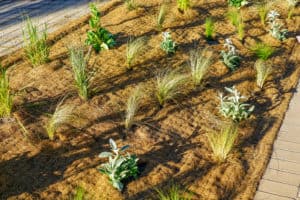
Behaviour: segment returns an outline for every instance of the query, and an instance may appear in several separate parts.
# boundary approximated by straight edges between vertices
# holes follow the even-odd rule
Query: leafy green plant
[[[157,26],[158,30],[162,30],[164,22],[165,22],[167,11],[167,6],[164,4],[163,3],[160,7],[159,12],[157,16]]]
[[[205,48],[202,52],[198,50],[192,50],[190,53],[190,60],[189,64],[190,66],[192,79],[194,83],[196,86],[201,84],[202,81],[205,77],[208,71],[208,70],[212,63],[213,58],[213,54],[206,49]]]
[[[234,7],[239,8],[243,6],[248,4],[248,1],[244,0],[228,0],[228,2],[229,6],[233,6]]]
[[[256,43],[252,48],[251,46],[251,51],[253,51],[258,58],[263,60],[267,60],[275,51],[275,49],[273,47],[261,42],[260,43]]]
[[[293,15],[295,8],[299,1],[300,0],[287,0],[288,8],[288,19],[292,19],[291,18]]]
[[[156,189],[157,194],[157,198],[160,200],[190,200],[192,199],[190,194],[185,194],[188,193],[184,190],[180,189],[180,187],[176,184],[172,184],[170,188],[167,189],[169,190],[163,191],[165,190]]]
[[[0,63],[0,117],[6,117],[10,116],[12,110],[13,104],[13,100],[12,96],[10,92],[9,83],[9,79],[6,72],[6,68],[2,67]]]
[[[138,174],[138,165],[137,167],[138,158],[136,158],[136,156],[128,154],[127,155],[123,155],[123,154],[129,147],[129,145],[124,146],[120,148],[118,148],[114,140],[110,139],[109,141],[111,149],[112,152],[103,152],[98,156],[101,158],[109,158],[109,159],[108,163],[106,163],[102,164],[99,170],[102,173],[108,176],[110,181],[114,187],[120,191],[122,191],[122,190],[124,186],[122,182],[122,180],[128,179],[128,178],[132,177],[136,178]]]
[[[74,77],[79,96],[84,100],[87,100],[89,96],[89,78],[86,71],[89,55],[85,56],[84,49],[84,48],[80,46],[81,47],[73,47],[69,48],[69,52],[71,65],[74,73]]]
[[[39,35],[39,31],[37,26],[32,23],[31,19],[28,16],[26,20],[26,25],[23,31],[24,48],[25,54],[32,64],[33,66],[37,66],[45,63],[49,60],[49,56],[50,50],[47,44],[47,26],[45,25],[44,31],[43,29]]]
[[[160,46],[161,46],[161,49],[165,51],[167,54],[171,54],[175,53],[176,49],[176,47],[177,47],[175,42],[173,41],[171,36],[169,32],[163,32],[163,40]]]
[[[124,0],[127,8],[129,11],[136,9],[138,6],[136,2],[136,0]]]
[[[277,39],[281,41],[285,40],[287,35],[288,31],[287,29],[282,29],[282,26],[284,26],[280,23],[278,17],[281,15],[276,11],[273,10],[269,12],[267,16],[268,20],[268,22],[270,25],[270,29],[269,31],[272,36]]]
[[[128,99],[127,104],[126,114],[125,121],[125,127],[126,129],[130,129],[132,126],[134,122],[134,118],[140,106],[140,105],[143,95],[142,91],[140,87],[139,87],[135,89],[135,90],[132,94]]]
[[[74,106],[72,105],[62,105],[62,102],[58,104],[53,114],[48,116],[50,116],[50,117],[45,127],[47,133],[50,140],[52,140],[54,139],[54,135],[59,127],[66,124],[70,123],[74,118],[73,109],[74,111]]]
[[[187,11],[190,7],[191,6],[190,1],[191,0],[177,0],[177,6],[179,11],[183,13]]]
[[[86,41],[85,41],[87,45],[91,45],[97,53],[98,52],[102,50],[107,50],[112,47],[116,44],[114,36],[109,31],[102,27],[101,28],[100,17],[100,13],[97,8],[94,4],[90,4],[91,16],[90,20],[89,21],[90,29],[92,29],[87,32],[87,37]]]
[[[184,86],[187,81],[187,76],[183,74],[180,74],[175,70],[171,71],[169,71],[159,74],[156,79],[156,96],[159,102],[160,106],[164,106],[165,103],[169,100],[173,99],[178,95],[181,93],[184,88]]]
[[[231,152],[238,135],[238,129],[236,124],[231,124],[223,127],[220,131],[220,132],[215,131],[209,132],[206,134],[211,148],[215,157],[218,162],[224,162],[228,156],[230,152]]]
[[[223,59],[223,63],[232,71],[236,70],[239,66],[241,61],[241,57],[237,55],[237,52],[236,47],[235,47],[230,39],[226,39],[224,45],[228,50],[228,51],[221,50],[221,55]]]
[[[147,41],[145,37],[140,37],[140,38],[133,40],[130,39],[127,44],[126,55],[127,68],[130,69],[132,69],[132,63],[136,57],[140,54],[145,47]]]
[[[255,68],[257,73],[256,79],[257,85],[261,88],[263,88],[265,82],[271,73],[272,73],[273,69],[272,71],[272,66],[267,63],[263,60],[257,60],[255,64]]]
[[[214,38],[215,27],[215,23],[213,19],[211,17],[207,17],[209,18],[206,18],[205,23],[205,35],[207,40],[213,40]]]
[[[239,91],[233,86],[232,88],[225,87],[225,90],[230,94],[224,97],[222,93],[220,93],[219,97],[220,101],[220,105],[219,109],[221,114],[227,118],[229,118],[234,122],[240,122],[248,118],[253,111],[254,110],[254,106],[242,102],[240,101],[247,98],[245,97],[240,95]]]

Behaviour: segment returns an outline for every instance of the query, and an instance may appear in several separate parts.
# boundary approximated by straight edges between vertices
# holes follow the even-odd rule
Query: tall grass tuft
[[[184,88],[184,86],[187,81],[187,76],[183,74],[180,74],[175,70],[171,71],[169,71],[162,73],[159,74],[156,79],[156,96],[159,102],[160,106],[164,106],[165,103],[169,100],[173,99],[178,95],[181,93]]]
[[[288,8],[288,19],[291,19],[294,13],[296,7],[299,1],[300,0],[287,0]]]
[[[257,60],[255,64],[255,68],[257,73],[256,81],[258,86],[261,88],[263,88],[265,82],[269,76],[272,72],[273,71],[272,66],[265,62],[266,61],[261,60]]]
[[[127,8],[129,11],[134,10],[138,7],[137,2],[136,4],[136,0],[124,0]]]
[[[205,77],[207,73],[209,68],[211,65],[213,60],[213,56],[212,52],[208,52],[207,48],[202,51],[196,50],[192,50],[190,53],[190,60],[189,64],[190,66],[192,79],[194,83],[196,86],[200,85],[202,81]]]
[[[263,1],[257,4],[257,9],[261,22],[261,23],[264,27],[266,24],[267,15],[273,4],[273,2],[271,1]]]
[[[174,184],[172,184],[170,188],[166,191],[160,190],[161,189],[156,189],[157,194],[157,198],[160,200],[190,200],[192,199],[190,194],[186,194],[186,191],[184,190],[182,191],[178,185]]]
[[[164,4],[163,3],[160,7],[159,12],[157,16],[157,29],[161,31],[163,27],[164,22],[165,22],[167,11],[167,6]]]
[[[43,33],[38,33],[39,30],[38,30],[37,26],[34,25],[29,17],[26,20],[26,25],[23,31],[24,48],[25,54],[32,64],[33,66],[37,66],[46,63],[49,59],[49,54],[50,50],[48,46],[47,45],[47,28],[45,24],[45,29],[41,32]]]
[[[50,140],[52,140],[54,139],[54,135],[59,127],[72,121],[74,117],[73,113],[72,115],[74,108],[74,106],[70,105],[62,105],[62,101],[56,108],[53,114],[49,116],[51,117],[50,118],[47,123],[45,127],[47,133]]]
[[[219,131],[221,132],[214,131],[207,133],[207,137],[212,150],[215,157],[218,162],[224,162],[228,156],[234,146],[234,144],[238,135],[238,129],[236,124],[229,124],[231,125],[226,125]]]
[[[273,47],[261,42],[260,43],[256,43],[255,45],[251,47],[251,51],[255,53],[255,54],[259,59],[266,60],[275,52],[275,49]]]
[[[13,105],[13,101],[12,96],[10,92],[9,83],[9,79],[6,72],[6,69],[4,68],[0,65],[0,117],[6,117],[10,116],[12,109]]]
[[[146,37],[140,37],[140,38],[133,40],[130,39],[127,44],[126,55],[127,68],[130,69],[132,69],[132,63],[136,58],[142,51],[146,44]]]
[[[179,11],[183,13],[187,11],[188,9],[189,7],[190,9],[191,3],[190,5],[190,0],[177,0],[177,6]]]
[[[205,23],[205,35],[207,40],[213,40],[214,38],[215,27],[215,23],[213,19],[211,17],[207,17],[209,18],[206,18]]]
[[[73,200],[84,200],[84,197],[86,192],[84,188],[80,186],[79,185],[76,189],[76,190]]]
[[[239,9],[235,7],[231,7],[227,13],[227,17],[232,24],[233,25],[235,26],[238,33],[238,36],[241,41],[244,37],[244,33],[245,35],[244,31],[245,25],[243,21],[243,19],[241,13]]]
[[[125,127],[126,129],[130,129],[132,126],[134,122],[134,118],[140,106],[141,101],[143,96],[142,89],[139,87],[135,89],[135,90],[132,94],[128,99],[127,104],[126,114],[125,121]]]
[[[78,93],[80,97],[84,100],[87,100],[89,96],[89,90],[88,92],[89,86],[89,79],[86,70],[89,56],[89,52],[87,56],[85,56],[84,49],[84,48],[80,46],[78,47],[73,47],[69,48],[69,53],[71,65],[74,73],[75,83],[78,90]]]

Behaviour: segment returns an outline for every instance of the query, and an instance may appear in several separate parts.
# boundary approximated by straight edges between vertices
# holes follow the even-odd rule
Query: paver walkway
[[[54,31],[69,21],[85,14],[89,12],[88,3],[93,0],[1,0],[0,3],[0,56],[8,53],[18,48],[22,45],[22,32],[23,20],[24,16],[30,16],[34,22],[43,28],[44,24],[47,23],[48,32]]]
[[[300,200],[300,84],[299,84],[296,92],[290,104],[284,120],[273,147],[273,153],[270,161],[263,177],[261,181],[257,192],[254,200]]]

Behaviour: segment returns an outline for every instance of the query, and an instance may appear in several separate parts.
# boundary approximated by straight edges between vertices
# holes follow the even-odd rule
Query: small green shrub
[[[243,6],[248,4],[248,1],[244,0],[228,0],[228,2],[229,6],[233,6],[234,7],[239,8]]]
[[[134,10],[138,7],[137,2],[136,4],[136,0],[124,0],[127,8],[129,11]]]
[[[266,60],[275,52],[275,50],[272,46],[266,45],[268,44],[262,43],[261,42],[256,44],[251,48],[251,49],[259,59]]]
[[[99,170],[102,173],[108,176],[110,181],[114,187],[120,191],[122,191],[122,190],[124,186],[122,182],[122,180],[128,179],[128,178],[132,177],[136,178],[138,174],[138,165],[137,167],[138,158],[136,158],[136,156],[128,154],[124,155],[123,154],[129,147],[128,145],[118,148],[114,140],[110,139],[109,141],[111,149],[112,152],[103,152],[98,156],[101,158],[109,158],[109,159],[108,163],[106,163],[102,164]]]
[[[219,108],[220,112],[224,117],[229,118],[234,122],[240,122],[248,118],[253,111],[254,110],[254,106],[241,102],[242,99],[246,99],[246,97],[240,95],[239,91],[233,86],[234,87],[230,88],[225,87],[225,89],[229,94],[230,95],[224,96],[223,96],[222,92],[219,97],[220,101],[220,106]]]
[[[214,20],[210,17],[208,17],[207,19],[206,17],[205,24],[205,36],[207,40],[212,40],[214,39],[215,25],[215,24]]]
[[[85,56],[84,49],[83,47],[71,47],[70,49],[69,47],[69,52],[71,65],[74,73],[74,77],[76,86],[77,87],[79,96],[84,100],[87,100],[89,96],[89,78],[86,71],[88,60],[89,55]]]
[[[272,36],[277,39],[281,41],[285,40],[287,35],[288,31],[287,29],[282,29],[282,26],[284,26],[280,23],[278,17],[281,15],[276,11],[273,10],[269,12],[267,16],[268,20],[268,22],[270,25],[270,29],[269,31]]]
[[[257,85],[261,88],[263,88],[265,82],[269,76],[272,72],[273,71],[272,66],[265,62],[266,61],[261,60],[257,60],[255,64],[255,68],[257,73],[256,79]]]
[[[218,162],[224,162],[228,156],[230,152],[231,152],[238,135],[238,129],[236,124],[230,124],[222,128],[220,132],[215,131],[207,133],[207,137],[211,148],[215,157]]]
[[[87,35],[86,44],[92,46],[96,52],[98,52],[102,50],[107,50],[112,47],[116,44],[114,36],[107,30],[105,28],[101,27],[100,18],[100,13],[94,4],[90,4],[91,16],[91,17],[89,21],[90,29],[92,29],[87,32]]]
[[[205,77],[208,71],[208,70],[212,63],[213,55],[212,53],[207,51],[207,49],[204,49],[202,52],[198,50],[192,50],[190,53],[190,60],[189,64],[190,66],[192,79],[194,83],[196,86],[200,85],[202,81]]]
[[[146,42],[147,41],[145,37],[140,37],[140,38],[133,40],[130,39],[127,44],[126,55],[127,67],[128,69],[132,69],[132,63],[137,56],[141,53],[143,52],[141,51],[145,48]]]
[[[56,108],[53,114],[49,116],[51,117],[50,118],[47,123],[45,127],[47,133],[50,140],[52,140],[54,139],[54,135],[59,127],[62,125],[64,125],[70,123],[74,118],[73,112],[74,108],[74,106],[70,105],[62,105],[62,101]]]
[[[26,25],[23,31],[24,48],[25,54],[32,64],[33,66],[37,66],[45,63],[49,61],[49,56],[50,50],[47,44],[47,29],[46,24],[44,29],[39,35],[39,31],[36,25],[34,25],[29,17],[26,20]]]
[[[0,63],[0,117],[9,117],[11,113],[13,105],[13,100],[12,96],[10,92],[9,83],[9,79],[6,72],[6,68],[2,67]]]
[[[190,200],[192,199],[190,194],[185,194],[188,193],[184,190],[180,189],[181,188],[177,185],[176,184],[172,184],[170,188],[167,188],[169,189],[165,191],[158,189],[156,189],[157,194],[157,198],[160,200]]]
[[[132,126],[134,122],[134,118],[140,106],[140,105],[143,95],[142,91],[140,87],[139,87],[135,89],[135,90],[129,98],[128,97],[126,112],[125,123],[125,127],[126,129],[130,129]]]
[[[165,22],[167,11],[167,6],[164,4],[163,3],[160,7],[159,12],[157,16],[157,28],[158,30],[162,30],[164,22]]]
[[[190,1],[191,0],[177,0],[177,6],[179,11],[183,13],[187,11],[190,7],[191,6]]]
[[[161,49],[165,51],[168,54],[174,54],[176,50],[176,46],[177,47],[175,42],[173,41],[171,36],[169,32],[163,32],[163,40],[161,44]]]
[[[241,61],[241,57],[237,55],[237,52],[236,47],[235,47],[230,39],[226,39],[225,42],[224,47],[225,47],[229,50],[227,51],[222,50],[221,52],[221,55],[223,59],[223,63],[232,71],[236,70],[239,66]]]
[[[184,86],[187,81],[187,76],[183,74],[179,74],[178,72],[174,70],[175,71],[168,71],[164,73],[159,74],[156,79],[156,96],[159,102],[160,106],[164,106],[165,103],[169,100],[173,99],[178,95],[181,93],[184,88]]]

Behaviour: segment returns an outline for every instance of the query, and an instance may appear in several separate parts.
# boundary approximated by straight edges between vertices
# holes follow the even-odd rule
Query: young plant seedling
[[[269,59],[275,51],[275,49],[273,47],[261,42],[260,43],[256,43],[255,45],[251,47],[251,51],[260,59],[265,60]]]
[[[273,10],[269,12],[267,16],[268,20],[268,22],[270,25],[270,29],[269,31],[272,36],[277,39],[281,41],[285,40],[287,35],[288,31],[287,29],[282,29],[282,26],[284,26],[280,23],[278,17],[279,19],[280,14],[276,11]]]
[[[182,13],[184,13],[190,8],[191,4],[190,5],[190,0],[177,0],[177,4],[178,10]]]
[[[131,128],[134,123],[134,118],[140,107],[140,104],[143,97],[143,93],[141,88],[139,86],[138,89],[137,87],[129,98],[128,97],[126,112],[125,123],[125,127],[127,130]]]
[[[227,49],[227,51],[222,50],[221,53],[221,55],[223,59],[223,63],[232,71],[236,70],[239,66],[241,61],[241,57],[239,56],[238,56],[236,48],[233,44],[231,40],[230,39],[226,39],[224,45]]]
[[[127,10],[132,11],[130,10],[135,10],[138,6],[136,2],[136,0],[124,0],[127,8]]]
[[[160,200],[192,200],[192,195],[188,193],[186,189],[182,189],[176,184],[172,184],[167,190],[155,189],[157,193],[157,199]]]
[[[185,83],[187,82],[187,76],[183,74],[180,74],[175,70],[171,71],[169,71],[159,74],[156,79],[156,96],[161,107],[163,107],[168,100],[172,100],[173,99],[183,91]]]
[[[91,16],[90,20],[89,21],[90,29],[87,33],[87,37],[86,41],[85,41],[87,45],[91,45],[94,49],[97,53],[98,52],[102,50],[107,50],[112,47],[116,44],[114,36],[107,30],[105,28],[101,27],[100,18],[100,13],[95,5],[96,4],[90,4]]]
[[[206,39],[210,41],[214,40],[215,27],[215,23],[213,19],[211,17],[207,17],[209,18],[206,18],[205,23],[205,35]]]
[[[45,127],[47,134],[50,140],[54,140],[54,136],[58,128],[63,125],[70,123],[74,118],[73,112],[74,108],[74,106],[72,105],[62,105],[62,102],[58,104],[53,114],[49,116],[51,117],[50,118],[47,123]]]
[[[26,20],[26,25],[23,31],[24,49],[26,57],[27,57],[34,67],[45,63],[49,61],[49,56],[50,50],[47,44],[47,27],[45,24],[45,28],[39,33],[38,27],[32,23],[31,19],[28,16]]]
[[[126,55],[127,68],[130,70],[131,68],[132,70],[132,63],[138,56],[142,52],[146,45],[147,40],[146,37],[140,37],[140,38],[133,40],[130,39],[127,44]]]
[[[225,87],[225,90],[230,94],[226,96],[224,96],[221,92],[219,96],[220,101],[220,105],[219,110],[222,115],[227,118],[231,119],[234,123],[238,123],[246,119],[250,116],[254,109],[254,106],[242,102],[240,101],[247,98],[243,96],[242,96],[237,89],[233,86],[232,88]]]
[[[163,25],[165,21],[167,13],[167,6],[164,4],[163,3],[160,7],[159,12],[157,16],[157,28],[160,32],[163,28]]]
[[[137,167],[138,158],[134,155],[126,154],[125,156],[124,153],[129,147],[129,145],[124,146],[120,148],[118,148],[114,140],[110,139],[109,141],[111,149],[112,152],[103,152],[98,156],[101,158],[109,158],[108,162],[101,165],[99,169],[100,172],[108,176],[112,186],[120,191],[122,191],[124,187],[122,181],[131,177],[136,178],[138,174],[138,165]]]
[[[0,117],[9,117],[11,114],[12,109],[13,105],[13,100],[12,96],[10,92],[9,84],[9,80],[8,76],[6,72],[6,68],[2,67],[0,63]]]
[[[163,39],[163,40],[160,46],[162,47],[160,48],[166,52],[166,53],[170,55],[170,54],[174,54],[176,50],[177,47],[175,42],[173,41],[171,36],[169,32],[164,32],[162,33]]]
[[[214,156],[218,162],[224,162],[227,158],[229,154],[232,150],[233,148],[238,135],[238,129],[236,124],[231,124],[223,127],[222,128],[219,132],[215,131],[209,132],[206,134],[211,148]]]
[[[263,60],[257,60],[255,64],[256,74],[257,72],[256,79],[257,85],[261,88],[263,88],[264,84],[267,79],[271,74],[273,70],[271,65],[270,65]]]
[[[242,40],[243,40],[244,36],[244,31],[245,25],[243,21],[242,14],[241,16],[241,12],[238,8],[234,7],[231,7],[227,13],[227,16],[229,20],[235,27],[237,31],[239,39]]]
[[[195,86],[199,86],[200,85],[207,74],[208,70],[212,63],[213,59],[213,54],[206,49],[202,50],[204,51],[194,50],[193,49],[190,53],[190,59],[189,63],[191,72],[191,76]]]

